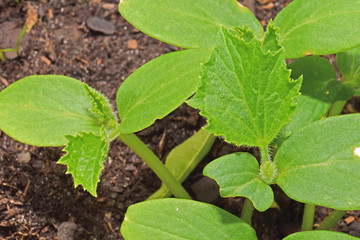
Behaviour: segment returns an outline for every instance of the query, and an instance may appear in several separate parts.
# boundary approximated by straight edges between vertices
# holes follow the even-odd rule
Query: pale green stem
[[[183,187],[165,166],[161,161],[135,134],[119,134],[118,138],[134,151],[156,174],[164,184],[168,187],[175,197],[180,198],[187,199],[191,199],[191,197]]]
[[[308,231],[313,229],[314,219],[316,206],[311,204],[305,204],[302,223],[301,230],[302,231]]]
[[[261,158],[261,163],[268,161],[270,161],[269,148],[267,145],[266,146],[260,147],[259,146]]]
[[[333,210],[333,211],[329,216],[324,219],[316,229],[317,230],[329,230],[337,224],[337,222],[348,212],[345,210]]]
[[[341,112],[347,101],[337,101],[333,103],[329,111],[328,116],[329,117],[333,116],[340,115]]]
[[[253,213],[254,208],[252,202],[247,198],[245,198],[245,199],[242,210],[241,215],[241,219],[250,225],[251,225],[251,221]]]

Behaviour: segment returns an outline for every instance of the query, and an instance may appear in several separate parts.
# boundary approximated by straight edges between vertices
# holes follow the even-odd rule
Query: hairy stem
[[[247,198],[245,198],[245,199],[242,210],[241,215],[241,219],[243,220],[250,225],[251,225],[251,221],[254,209],[252,202]]]
[[[191,197],[183,187],[165,166],[161,161],[135,134],[121,134],[117,137],[134,151],[156,174],[164,184],[168,187],[175,197],[180,198],[187,199],[191,199]]]
[[[266,146],[259,147],[260,151],[261,159],[261,163],[263,163],[267,161],[271,161],[270,158],[269,152],[269,148],[266,144]]]
[[[316,229],[317,230],[329,230],[337,224],[337,222],[348,212],[345,210],[333,210],[333,211],[329,216],[324,219]]]
[[[313,229],[314,219],[316,206],[311,204],[305,204],[302,223],[301,230],[302,231],[308,231]]]

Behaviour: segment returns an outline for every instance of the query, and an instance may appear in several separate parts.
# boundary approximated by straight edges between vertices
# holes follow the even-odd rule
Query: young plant
[[[278,184],[291,199],[305,203],[305,209],[302,230],[312,230],[315,205],[334,208],[334,213],[320,225],[318,229],[329,229],[348,210],[360,210],[360,182],[360,147],[359,128],[360,118],[359,114],[326,118],[328,116],[338,115],[347,100],[357,94],[360,56],[358,49],[342,52],[360,45],[360,30],[352,24],[360,23],[360,1],[313,1],[295,0],[279,13],[273,22],[269,23],[265,34],[258,33],[258,24],[247,24],[245,21],[229,26],[217,18],[226,13],[230,23],[236,13],[231,12],[242,8],[233,1],[214,1],[210,3],[185,1],[180,4],[175,1],[152,1],[148,4],[138,0],[122,0],[118,8],[125,18],[140,30],[163,41],[186,48],[212,48],[210,58],[202,67],[201,85],[193,98],[188,101],[190,105],[199,109],[209,122],[205,129],[233,144],[258,147],[261,154],[261,163],[248,153],[237,153],[224,156],[211,162],[204,170],[204,174],[216,180],[220,186],[221,197],[246,197],[241,218],[250,224],[253,210],[266,211],[273,203],[274,199],[271,184]],[[166,199],[135,204],[129,208],[121,230],[125,239],[256,239],[255,232],[239,218],[231,216],[226,212],[213,206],[188,200]],[[311,231],[289,235],[286,239],[357,239],[344,234],[325,231]],[[327,59],[315,56],[303,57],[310,55],[321,55],[338,53],[337,63],[344,76],[344,85],[337,80],[335,71]],[[285,59],[299,58],[286,67]],[[217,31],[207,27],[212,24],[217,25]],[[201,208],[201,213],[193,212]],[[201,5],[211,6],[203,9]]]
[[[359,114],[326,118],[327,114],[336,116],[346,101],[357,93],[358,83],[359,55],[357,50],[343,51],[360,46],[360,30],[356,27],[360,20],[360,0],[321,0],[317,1],[295,0],[279,13],[275,20],[270,22],[265,33],[253,14],[234,0],[184,0],[180,2],[171,0],[122,0],[119,5],[120,13],[136,27],[151,36],[186,49],[158,57],[140,68],[127,78],[118,90],[116,102],[120,124],[108,100],[101,94],[80,81],[62,76],[29,76],[15,83],[0,92],[0,128],[11,137],[25,143],[38,146],[63,146],[66,153],[59,162],[68,166],[68,172],[73,175],[75,186],[81,185],[96,197],[96,187],[111,141],[117,137],[135,151],[155,172],[165,184],[151,198],[161,198],[172,194],[179,198],[191,198],[180,184],[209,150],[215,138],[213,134],[221,136],[231,144],[258,147],[261,154],[260,162],[248,153],[237,153],[224,156],[211,162],[204,170],[204,174],[216,180],[220,186],[220,194],[224,197],[246,196],[241,218],[208,204],[182,199],[166,199],[146,201],[129,207],[121,231],[125,239],[256,239],[256,233],[250,226],[253,209],[265,211],[274,203],[272,184],[278,184],[290,198],[305,203],[303,230],[312,230],[315,204],[336,209],[331,219],[337,219],[347,210],[360,210],[360,174],[360,129],[356,127],[360,122]],[[164,117],[195,94],[187,103],[199,109],[208,122],[206,127],[172,151],[164,164],[133,134],[153,124],[156,119]],[[290,235],[284,239],[355,239],[349,235],[324,231],[310,231]],[[328,60],[317,56],[303,57],[309,55],[339,54],[337,60],[346,82],[341,84]],[[329,229],[335,220],[325,220],[321,229]],[[290,58],[299,58],[287,66],[285,60]]]

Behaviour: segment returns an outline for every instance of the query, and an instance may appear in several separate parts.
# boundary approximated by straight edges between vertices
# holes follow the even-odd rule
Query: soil
[[[160,182],[153,172],[130,150],[119,141],[114,141],[104,167],[98,187],[98,198],[93,197],[80,187],[74,188],[72,177],[66,174],[66,167],[55,163],[63,154],[61,148],[46,148],[30,146],[17,142],[0,131],[0,239],[122,239],[120,232],[121,223],[128,206],[144,200],[159,188]],[[15,47],[17,37],[24,25],[28,15],[38,19],[30,32],[25,35],[21,42],[19,56],[13,52],[5,54],[6,60],[0,63],[0,90],[25,76],[39,74],[54,74],[70,76],[80,80],[101,91],[114,103],[118,87],[132,72],[145,63],[158,56],[179,49],[161,42],[145,35],[133,27],[122,18],[117,9],[118,1],[84,0],[54,0],[26,1],[0,0],[0,48]],[[162,159],[165,159],[170,150],[195,133],[205,121],[199,117],[197,111],[183,104],[174,112],[137,135]],[[299,230],[303,205],[286,198],[280,189],[275,188],[276,198],[281,208],[274,208],[260,214],[256,212],[253,220],[259,239],[281,239],[288,234]],[[184,184],[194,198],[213,203],[235,214],[239,214],[242,204],[242,198],[221,199],[217,194],[204,195],[201,189],[210,188],[214,193],[212,182],[202,176],[201,169],[212,159],[236,151],[245,150],[258,155],[255,149],[240,149],[218,140],[210,153]],[[291,1],[281,0],[246,0],[240,2],[250,8],[264,25]],[[360,237],[359,212],[350,211],[335,229]],[[355,99],[346,104],[346,112],[358,112],[359,101]],[[316,216],[317,222],[327,216],[330,210],[325,208],[318,208]]]

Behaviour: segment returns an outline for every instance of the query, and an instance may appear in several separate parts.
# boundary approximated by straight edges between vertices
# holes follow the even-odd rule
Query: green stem
[[[315,214],[315,210],[316,206],[311,204],[305,204],[302,223],[301,230],[302,231],[308,231],[313,229],[314,219]]]
[[[168,187],[175,197],[180,198],[187,199],[191,199],[191,197],[182,186],[165,166],[161,161],[135,134],[118,134],[118,138],[134,151],[155,173],[166,186]]]
[[[260,148],[261,162],[262,163],[268,161],[270,161],[269,151],[269,147],[266,145],[267,146],[258,147]]]
[[[345,105],[347,101],[337,101],[335,102],[334,102],[330,109],[329,114],[328,112],[328,117],[339,115],[340,115],[341,112]]]
[[[250,225],[251,225],[251,221],[253,213],[254,208],[252,202],[247,198],[245,198],[245,199],[242,210],[241,215],[241,219],[243,220]]]
[[[333,210],[333,211],[329,216],[324,219],[316,229],[317,230],[329,230],[337,224],[337,222],[348,212],[345,210]]]

